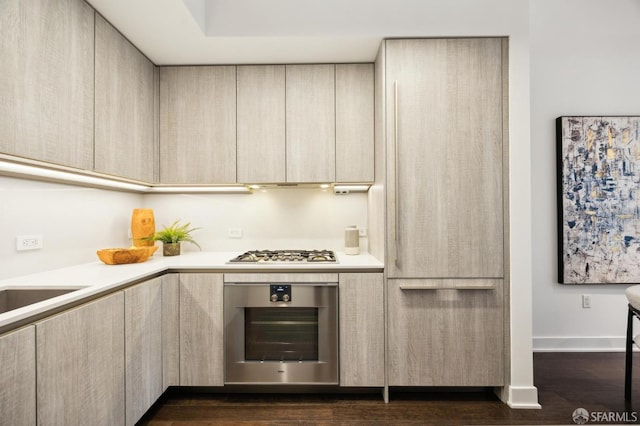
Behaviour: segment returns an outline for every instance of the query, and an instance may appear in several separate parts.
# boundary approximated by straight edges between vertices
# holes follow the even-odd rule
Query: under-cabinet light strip
[[[92,175],[74,172],[36,165],[25,164],[0,159],[0,175],[28,178],[54,182],[80,185],[84,186],[123,190],[141,193],[155,194],[180,193],[209,193],[248,194],[252,193],[252,189],[272,188],[270,185],[252,185],[246,186],[241,184],[233,185],[208,186],[202,185],[192,186],[184,185],[157,185],[133,182]],[[333,186],[335,193],[367,192],[370,185],[346,185],[336,184]],[[329,188],[330,184],[318,184],[310,186],[324,189]],[[302,188],[309,185],[301,185]]]
[[[244,186],[152,186],[147,189],[146,193],[238,193],[245,194],[252,193],[250,189]]]
[[[86,175],[79,174],[63,171],[3,161],[0,161],[0,174],[11,176],[34,178],[49,181],[80,184],[88,186],[95,186],[109,188],[120,189],[138,192],[145,192],[148,188],[148,186]]]
[[[124,190],[142,193],[252,193],[249,189],[242,185],[234,186],[157,186],[126,182],[117,180],[81,174],[72,172],[5,161],[0,161],[0,175],[37,179],[46,181],[81,185],[85,186]]]

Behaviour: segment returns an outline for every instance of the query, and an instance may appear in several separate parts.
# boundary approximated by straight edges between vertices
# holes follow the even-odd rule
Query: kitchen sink
[[[77,288],[71,289],[56,289],[34,288],[32,289],[10,289],[0,290],[0,314],[29,305],[78,290]]]

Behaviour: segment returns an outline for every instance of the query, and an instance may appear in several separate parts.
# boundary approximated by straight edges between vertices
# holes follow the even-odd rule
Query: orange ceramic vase
[[[134,209],[133,212],[131,222],[131,230],[133,241],[133,245],[137,247],[154,246],[156,242],[149,240],[144,240],[144,238],[152,237],[155,233],[155,223],[154,214],[152,209]]]

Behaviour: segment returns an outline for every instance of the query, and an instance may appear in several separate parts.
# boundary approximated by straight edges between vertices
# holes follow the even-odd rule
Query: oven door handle
[[[281,282],[259,282],[261,283],[253,282],[225,282],[224,285],[227,286],[256,286],[279,285],[291,285],[309,287],[335,287],[339,286],[337,282],[319,283],[303,283]]]

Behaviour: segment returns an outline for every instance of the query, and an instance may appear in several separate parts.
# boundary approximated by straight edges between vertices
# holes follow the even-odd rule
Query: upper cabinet
[[[505,204],[503,200],[505,152],[503,147],[504,97],[503,47],[501,38],[481,38],[477,39],[460,39],[390,40],[386,42],[387,192],[387,222],[389,251],[388,278],[503,278],[504,230]]]
[[[335,65],[286,65],[286,169],[288,182],[335,182]]]
[[[155,182],[157,144],[156,139],[157,110],[156,106],[157,84],[157,68],[100,15],[96,15],[95,30],[95,171],[148,182]]]
[[[54,2],[34,0],[3,0],[0,4],[0,56],[3,60],[0,76],[0,151],[8,154],[51,162],[88,170],[93,169],[94,65],[94,10],[82,0],[58,0]]]
[[[336,120],[335,138],[336,152],[335,163],[336,182],[373,182],[374,178],[374,71],[373,64],[337,64],[335,72]]]
[[[160,72],[160,179],[161,183],[186,184],[236,183],[236,66],[187,66],[185,67],[161,67]]]
[[[285,65],[258,65],[256,66],[238,66],[237,71],[237,174],[238,182],[249,183],[269,183],[286,181],[285,152]]]
[[[326,64],[322,65],[271,65],[237,66],[237,151],[238,183],[267,183],[372,182],[374,177],[373,120],[373,64]]]
[[[7,0],[0,3],[0,53],[3,62],[0,74],[0,153],[149,183],[176,184],[292,183],[369,182],[374,181],[373,64],[315,64],[215,66],[155,66],[121,34],[83,0]]]

